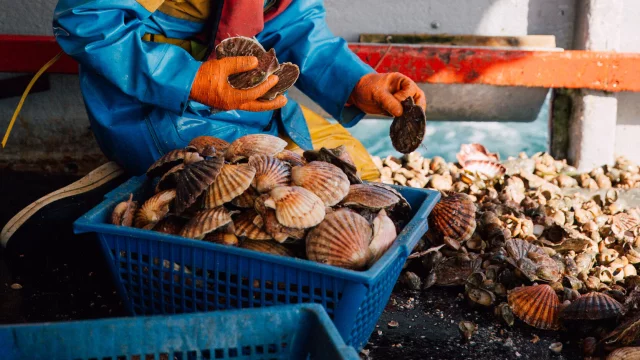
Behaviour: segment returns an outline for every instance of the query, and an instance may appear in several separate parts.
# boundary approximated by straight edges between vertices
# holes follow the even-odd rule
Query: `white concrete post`
[[[587,170],[606,164],[612,164],[614,160],[616,125],[617,115],[617,98],[615,94],[610,94],[600,91],[580,90],[573,100],[573,111],[570,121],[568,158],[580,171]],[[576,3],[578,7],[574,45],[574,49],[601,51],[619,51],[623,11],[623,0],[580,0]]]

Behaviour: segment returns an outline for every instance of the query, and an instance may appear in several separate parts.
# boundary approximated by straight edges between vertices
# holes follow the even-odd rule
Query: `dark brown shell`
[[[146,229],[151,229],[162,219],[169,213],[171,203],[176,199],[176,190],[170,189],[156,194],[150,198],[140,207],[135,216],[135,227]]]
[[[342,200],[341,204],[345,206],[375,210],[386,209],[397,204],[401,201],[401,198],[393,192],[384,187],[376,186],[372,184],[355,184],[350,186],[349,192],[346,197]]]
[[[521,320],[530,325],[539,329],[548,330],[557,330],[559,327],[558,315],[560,302],[556,293],[551,286],[544,284],[542,285],[526,286],[517,288],[511,291],[508,295],[508,302],[514,313]]]
[[[169,215],[160,221],[154,226],[152,230],[163,233],[173,235],[179,235],[182,229],[185,225],[187,223],[187,219],[181,217]]]
[[[230,164],[226,164],[222,166],[219,174],[209,188],[205,198],[205,208],[215,208],[229,202],[246,191],[250,187],[256,172],[255,168],[248,164],[240,164],[234,165]]]
[[[286,62],[287,63],[280,64],[279,68],[273,74],[278,76],[278,83],[264,94],[264,95],[258,98],[258,100],[262,100],[269,101],[275,99],[279,95],[284,94],[297,80],[300,74],[298,66],[292,63]]]
[[[470,239],[476,228],[476,207],[472,200],[465,194],[449,192],[443,192],[441,200],[436,204],[428,218],[429,227],[427,236],[434,245],[440,245],[446,240],[459,243]]]
[[[261,57],[266,51],[258,41],[252,38],[239,36],[224,39],[215,47],[216,58],[220,59],[228,57],[249,56]]]
[[[205,160],[188,165],[178,174],[176,193],[176,211],[179,215],[196,202],[197,198],[214,182],[220,171],[224,162],[222,156],[215,156]]]
[[[291,169],[289,165],[275,157],[264,155],[254,155],[249,158],[249,163],[255,170],[255,175],[252,182],[253,187],[260,193],[266,193],[278,187],[290,185],[291,179]]]
[[[292,151],[288,150],[285,149],[276,155],[276,158],[287,163],[291,166],[302,166],[308,163],[307,162],[301,155],[300,155]]]
[[[203,240],[209,242],[230,246],[238,246],[239,241],[235,234],[221,231],[215,231],[204,236]]]
[[[440,286],[456,286],[463,285],[469,276],[480,269],[482,262],[482,260],[478,257],[453,256],[438,262],[434,267],[436,279],[436,284]]]
[[[177,187],[177,179],[179,172],[183,170],[185,165],[182,163],[175,166],[163,174],[157,184],[155,189],[155,193],[159,193],[159,192],[173,188]]]
[[[244,159],[247,159],[254,155],[259,155],[274,156],[284,150],[287,145],[287,141],[274,136],[266,134],[254,134],[241,137],[233,141],[225,153],[225,159],[230,162],[234,163]]]
[[[169,152],[164,155],[151,165],[148,169],[146,173],[149,178],[152,178],[161,176],[175,166],[183,162],[185,158],[185,156],[189,153],[194,151],[190,149],[177,149]]]
[[[240,243],[240,247],[247,249],[261,252],[280,256],[291,257],[295,257],[295,253],[283,245],[272,241],[259,241],[245,240]]]
[[[340,209],[329,214],[322,223],[308,233],[306,244],[306,251],[308,259],[317,262],[349,269],[358,270],[363,270],[372,257],[372,254],[369,246],[372,236],[372,229],[367,220],[356,213],[347,209]]]
[[[232,222],[231,213],[222,207],[217,207],[219,208],[203,210],[199,212],[190,220],[189,220],[180,233],[180,236],[195,239],[203,239],[204,236],[222,227],[228,225]]]
[[[403,114],[399,117],[394,118],[390,128],[390,137],[394,148],[401,153],[407,154],[416,150],[423,142],[426,132],[426,118],[424,110],[420,106],[415,104],[413,97],[409,97],[402,102]]]
[[[258,241],[265,240],[273,240],[272,236],[267,233],[264,229],[264,221],[260,215],[254,210],[249,210],[243,212],[234,218],[235,232],[236,236]]]
[[[192,147],[199,153],[204,156],[212,156],[216,154],[223,154],[231,144],[226,141],[212,136],[199,136],[192,139],[188,145],[188,146]]]
[[[317,161],[322,161],[330,163],[341,169],[347,176],[351,184],[362,184],[363,182],[359,175],[356,167],[352,162],[346,161],[347,157],[343,154],[342,156],[336,155],[336,153],[340,147],[335,149],[328,149],[323,147],[319,150],[311,150],[303,152],[303,156],[308,162]]]
[[[137,209],[137,202],[133,201],[133,194],[131,194],[128,200],[120,203],[116,206],[112,214],[111,222],[115,225],[123,226],[127,226],[129,227],[133,225],[134,217],[135,213]]]
[[[234,88],[239,89],[249,89],[257,86],[266,80],[273,73],[278,70],[279,65],[274,48],[270,50],[259,57],[258,58],[258,65],[255,69],[240,73],[229,75],[228,80],[229,84]]]
[[[606,294],[597,292],[590,292],[579,297],[563,310],[561,316],[566,319],[575,320],[597,320],[617,317],[622,314],[623,308],[622,304]]]
[[[242,209],[249,208],[254,208],[255,199],[258,199],[259,194],[256,190],[251,187],[244,192],[240,195],[232,200],[231,203],[232,205]]]

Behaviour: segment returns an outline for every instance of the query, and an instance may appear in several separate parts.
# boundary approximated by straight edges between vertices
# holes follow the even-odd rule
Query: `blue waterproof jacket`
[[[142,4],[146,0],[60,0],[55,11],[53,26],[56,39],[64,51],[80,63],[80,83],[92,129],[101,148],[110,159],[117,162],[132,174],[139,174],[145,171],[151,163],[170,150],[185,146],[194,136],[211,135],[230,141],[247,134],[262,133],[274,134],[285,133],[302,149],[312,149],[310,134],[299,105],[290,99],[285,107],[277,111],[257,112],[236,111],[214,112],[205,105],[189,100],[191,86],[201,63],[181,47],[165,43],[151,42],[142,39],[145,34],[157,34],[168,38],[187,39],[203,31],[204,23],[172,16],[160,11],[149,11]],[[325,21],[325,10],[321,0],[294,0],[283,12],[265,24],[263,30],[256,37],[266,49],[274,48],[280,62],[292,62],[300,67],[301,74],[296,86],[346,127],[355,125],[365,114],[353,107],[344,108],[352,89],[363,75],[375,71],[349,50],[345,41],[331,33]],[[165,0],[164,2],[189,2],[198,0]]]

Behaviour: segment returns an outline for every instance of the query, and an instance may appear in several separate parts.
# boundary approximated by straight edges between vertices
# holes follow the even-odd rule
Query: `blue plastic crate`
[[[413,248],[427,230],[427,216],[440,198],[439,192],[430,190],[396,187],[412,206],[412,217],[389,250],[367,271],[356,271],[343,269],[302,259],[288,258],[128,227],[115,226],[108,223],[112,211],[118,202],[126,200],[132,192],[135,199],[144,199],[153,192],[153,185],[143,175],[131,179],[105,196],[105,200],[74,223],[76,232],[96,232],[99,238],[103,252],[107,258],[118,291],[130,313],[138,315],[210,311],[233,308],[248,308],[297,303],[317,303],[323,306],[333,321],[345,342],[359,350],[363,348],[386,304],[404,263]]]
[[[304,304],[271,307],[259,309],[233,310],[206,313],[107,319],[7,326],[0,326],[0,359],[5,360],[63,360],[106,360],[131,360],[262,359],[328,359],[360,360],[354,348],[346,345],[333,324],[321,306],[316,304]]]

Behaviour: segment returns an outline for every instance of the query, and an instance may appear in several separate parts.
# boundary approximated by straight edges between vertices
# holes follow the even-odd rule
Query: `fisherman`
[[[101,149],[111,161],[74,183],[42,198],[24,209],[7,224],[0,235],[3,245],[29,219],[37,213],[39,220],[66,200],[74,202],[79,212],[96,205],[82,200],[88,192],[106,192],[125,175],[140,175],[156,160],[170,150],[185,147],[195,136],[210,135],[230,141],[248,134],[263,133],[283,137],[289,144],[290,150],[345,146],[365,180],[375,180],[379,174],[365,147],[344,128],[354,126],[366,114],[401,116],[403,110],[400,102],[410,96],[425,110],[427,105],[424,94],[412,80],[400,73],[378,73],[349,50],[345,41],[331,33],[325,21],[325,10],[321,0],[60,0],[55,10],[53,25],[54,34],[63,51],[79,62],[81,89],[93,132]],[[279,62],[291,62],[300,68],[300,76],[295,85],[340,123],[334,124],[283,95],[269,101],[256,100],[278,82],[277,76],[271,75],[262,85],[246,90],[233,89],[226,80],[229,75],[254,69],[258,63],[256,57],[235,57],[218,60],[206,56],[217,43],[231,36],[255,37],[266,49],[275,49]]]

